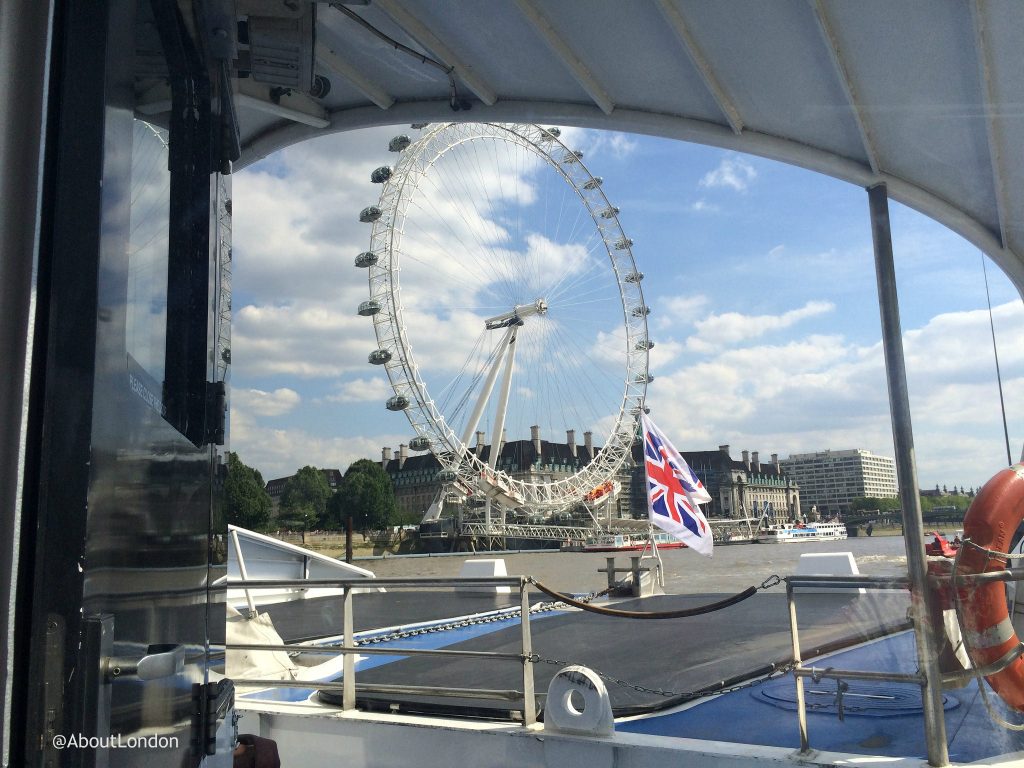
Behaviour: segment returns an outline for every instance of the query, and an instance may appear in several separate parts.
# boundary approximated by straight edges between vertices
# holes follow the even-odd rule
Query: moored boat
[[[792,543],[837,540],[847,539],[848,534],[845,524],[838,521],[826,521],[828,522],[783,524],[771,525],[758,531],[756,538],[757,543]]]
[[[607,533],[593,537],[587,539],[582,548],[584,552],[639,551],[650,547],[652,536],[646,533]],[[659,549],[667,549],[686,548],[685,544],[667,533],[661,532],[655,532],[652,539]]]

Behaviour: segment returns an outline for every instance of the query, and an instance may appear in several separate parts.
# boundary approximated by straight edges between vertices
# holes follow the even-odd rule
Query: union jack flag
[[[646,414],[642,414],[646,474],[648,482],[649,517],[651,522],[702,554],[711,556],[714,539],[709,525],[698,504],[712,501],[711,497],[699,479],[679,453]]]

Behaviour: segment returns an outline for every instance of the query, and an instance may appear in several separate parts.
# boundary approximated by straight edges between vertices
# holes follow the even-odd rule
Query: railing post
[[[520,580],[521,616],[522,649],[523,659],[523,720],[525,727],[536,723],[536,707],[533,662],[531,658],[533,654],[530,621],[528,583],[525,578]]]
[[[234,547],[240,575],[243,581],[248,581],[248,574],[243,553],[238,536],[237,530],[231,530],[231,536],[233,547]],[[247,585],[244,590],[249,612],[249,618],[254,618],[257,614],[257,610],[250,590]]]
[[[927,682],[922,694],[928,762],[930,766],[948,766],[949,762],[937,648],[930,629],[933,617],[926,597],[927,583],[927,563],[903,345],[892,247],[886,185],[882,183],[868,188],[884,354],[902,512],[915,639],[918,661]]]
[[[354,670],[355,660],[353,653],[345,652],[343,662],[343,687],[342,698],[343,710],[353,710],[356,706],[355,674]],[[343,606],[343,623],[344,645],[350,647],[354,647],[354,626],[352,601],[353,597],[353,588],[347,585],[344,589]]]
[[[810,751],[806,712],[805,695],[803,677],[798,674],[794,674],[796,687],[796,697],[800,743],[800,753],[805,754]],[[787,580],[786,588],[791,634],[794,671],[799,670],[802,666],[801,649],[799,639],[799,633],[793,587]]]

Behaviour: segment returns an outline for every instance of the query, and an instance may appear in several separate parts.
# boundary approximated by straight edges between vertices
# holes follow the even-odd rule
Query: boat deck
[[[572,610],[537,614],[531,617],[533,649],[541,658],[534,671],[541,708],[549,680],[558,670],[570,664],[583,664],[623,683],[607,685],[616,717],[660,710],[688,700],[693,692],[715,690],[732,680],[766,672],[788,661],[792,653],[785,593],[760,593],[744,602],[711,614],[671,620],[643,620],[615,618]],[[902,591],[864,595],[799,595],[798,612],[805,658],[905,627],[909,597]],[[431,657],[408,657],[358,672],[358,683],[400,684],[415,680],[417,685],[521,689],[523,672],[518,664]],[[505,718],[522,703],[494,700],[359,693],[358,700],[361,708],[418,713]],[[452,632],[438,633],[439,648],[518,653],[522,645],[518,618],[486,626],[494,629],[469,628],[473,637],[452,637]],[[667,595],[615,603],[618,609],[651,611],[674,610],[721,600],[723,595]],[[320,700],[336,704],[339,695],[324,691]],[[398,649],[407,639],[392,642]],[[470,612],[456,607],[460,615]]]

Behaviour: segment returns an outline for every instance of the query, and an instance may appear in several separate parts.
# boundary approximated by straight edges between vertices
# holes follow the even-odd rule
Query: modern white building
[[[815,506],[818,515],[825,518],[849,511],[851,500],[862,497],[898,498],[898,490],[895,460],[889,457],[875,455],[864,449],[830,450],[812,453],[795,454],[780,462],[785,474],[799,483],[801,513],[809,516]]]

